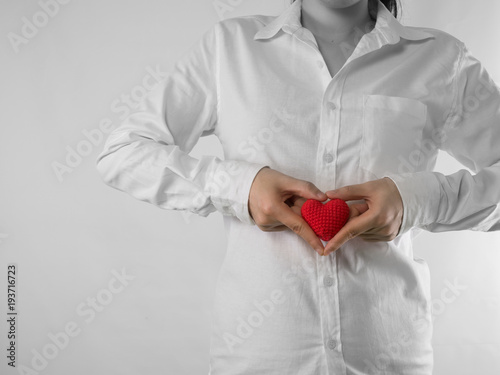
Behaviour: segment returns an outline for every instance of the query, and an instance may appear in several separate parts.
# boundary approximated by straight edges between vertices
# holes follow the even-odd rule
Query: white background
[[[168,72],[176,60],[212,25],[220,19],[250,14],[279,14],[287,4],[286,0],[185,0],[181,1],[163,0],[75,0],[62,4],[44,19],[39,2],[22,0],[0,0],[0,154],[0,318],[0,374],[100,375],[105,374],[207,374],[211,306],[217,274],[225,253],[226,240],[221,215],[215,212],[206,218],[177,211],[165,211],[103,185],[94,165],[106,134],[99,131],[102,122],[116,128],[124,114],[114,107],[123,104],[121,95],[141,95],[141,83],[150,69]],[[480,233],[466,231],[435,234],[424,232],[415,238],[415,254],[425,259],[431,268],[434,315],[435,374],[500,374],[500,233]],[[404,1],[402,23],[439,28],[463,40],[496,81],[500,82],[500,4],[492,0]],[[22,372],[7,367],[7,263],[17,263],[17,364],[26,366]],[[201,139],[191,155],[213,154],[223,158],[219,141],[213,136]],[[24,18],[42,26],[15,49],[9,38],[9,32],[22,36]],[[79,148],[86,154],[58,177],[54,170],[55,163],[65,164],[68,153]],[[448,174],[463,167],[446,155],[441,156],[437,170]],[[134,279],[122,284],[114,281],[113,270]],[[65,341],[58,333],[73,325],[74,336]],[[108,305],[92,308],[86,299],[95,297]],[[88,142],[82,130],[93,133],[95,145]],[[49,334],[58,336],[61,348],[54,346]],[[215,5],[228,4],[225,12],[217,11]],[[453,291],[449,285],[457,284],[463,288]],[[43,363],[37,355],[48,357]]]

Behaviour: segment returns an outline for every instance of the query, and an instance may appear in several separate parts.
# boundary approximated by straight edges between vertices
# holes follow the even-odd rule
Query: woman
[[[412,255],[412,232],[423,229],[433,232],[471,229],[485,231],[499,230],[500,165],[500,91],[485,70],[461,41],[437,29],[402,26],[393,15],[398,12],[394,1],[356,0],[296,0],[278,17],[258,15],[218,21],[176,64],[171,73],[109,137],[96,163],[105,183],[164,209],[186,210],[204,216],[216,211],[222,212],[228,237],[227,253],[220,271],[214,305],[210,375],[291,374],[431,374],[433,362],[429,270],[425,261]],[[322,242],[300,216],[300,208],[306,199],[325,201],[334,197],[349,201],[351,216],[344,228],[328,243]],[[197,159],[188,155],[200,137],[215,134],[222,144],[225,159],[207,155]],[[433,170],[439,148],[448,152],[476,174],[463,170],[447,176]]]

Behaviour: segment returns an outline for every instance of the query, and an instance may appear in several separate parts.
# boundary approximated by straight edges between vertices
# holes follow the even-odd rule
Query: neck
[[[307,28],[315,35],[326,40],[339,40],[346,39],[354,33],[368,33],[373,27],[374,23],[370,16],[368,8],[368,0],[361,0],[350,6],[343,8],[336,8],[321,0],[302,0],[301,22],[303,27]]]

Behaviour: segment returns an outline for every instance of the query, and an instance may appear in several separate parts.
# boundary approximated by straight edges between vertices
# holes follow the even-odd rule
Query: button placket
[[[337,344],[335,340],[334,339],[330,339],[327,341],[327,345],[328,349],[333,350],[337,347]]]
[[[326,287],[330,287],[334,285],[334,278],[330,276],[329,277],[328,275],[323,278],[323,283]]]
[[[331,163],[333,160],[334,159],[332,154],[330,153],[326,153],[325,155],[324,153],[324,157],[323,160],[327,163]]]
[[[336,79],[330,82],[325,89],[322,100],[322,109],[320,113],[320,137],[318,151],[318,166],[317,171],[319,175],[328,176],[327,180],[330,181],[334,180],[336,165],[335,161],[336,157],[336,151],[338,139],[339,123],[340,114],[338,108],[339,107],[337,103],[339,99],[335,96],[338,91],[334,89]],[[331,185],[323,187],[327,190],[332,189]],[[343,79],[341,83],[343,85]]]
[[[336,114],[331,111],[336,109],[336,105],[333,102],[329,101],[326,105],[327,110],[324,118],[328,120],[327,121],[328,123],[333,124],[336,122]],[[327,148],[329,149],[325,149],[325,152],[323,156],[323,161],[328,164],[333,162],[335,158],[333,154],[334,149]],[[334,136],[336,131],[335,127],[330,126],[329,133],[333,138]]]
[[[330,307],[325,327],[325,337],[329,338],[326,343],[328,350],[327,360],[332,371],[332,373],[339,374],[346,374],[346,368],[341,347],[341,328],[340,315],[339,294],[337,276],[338,278],[338,262],[339,252],[334,252],[328,256],[332,256],[331,261],[331,274],[326,274],[324,278],[324,283],[333,285],[323,288],[326,298],[326,302]]]
[[[334,169],[335,169],[333,161],[335,160],[334,150],[334,144],[332,147],[332,140],[336,139],[335,135],[336,131],[335,127],[331,126],[332,122],[332,117],[324,111],[321,111],[320,118],[320,134],[317,152],[317,175],[322,177],[322,180],[327,181],[331,181],[331,177],[334,173]],[[322,189],[328,190],[328,186],[317,186]]]
[[[340,334],[339,296],[337,278],[336,252],[326,257],[317,256],[320,313],[322,324],[322,335],[324,342],[326,360],[328,364],[329,373],[346,375],[346,368],[341,349]],[[321,103],[322,107],[320,114],[320,137],[317,158],[317,170],[318,176],[326,176],[320,182],[328,181],[328,185],[324,190],[332,189],[331,183],[335,180],[335,175],[338,138],[340,113],[338,109],[340,101],[339,95],[345,79],[340,74],[334,79],[329,81],[325,88]],[[322,188],[321,184],[317,187]]]
[[[326,92],[336,92],[336,95],[331,98],[328,105],[330,109],[330,116],[334,122],[334,126],[331,127],[334,129],[334,134],[330,140],[331,146],[333,150],[333,154],[335,161],[333,164],[332,172],[332,176],[330,176],[330,180],[333,181],[334,186],[328,186],[327,190],[334,189],[337,185],[337,170],[338,150],[339,144],[340,130],[342,125],[341,118],[342,98],[344,86],[347,76],[344,71],[340,76],[338,73],[335,79],[338,80],[337,86],[337,90],[334,90],[334,86],[331,82],[328,86]],[[349,69],[344,66],[341,70],[344,69]]]

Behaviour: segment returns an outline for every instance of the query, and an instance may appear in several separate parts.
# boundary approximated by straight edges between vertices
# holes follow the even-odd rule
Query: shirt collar
[[[402,38],[409,40],[420,40],[435,37],[432,34],[418,29],[402,25],[385,6],[380,0],[378,0],[378,4],[377,21],[375,26],[371,33],[380,33],[390,44],[397,43]],[[282,13],[261,29],[254,35],[254,40],[263,39],[268,39],[277,34],[280,29],[287,33],[292,34],[302,27],[300,20],[302,4],[302,0],[294,0]]]

